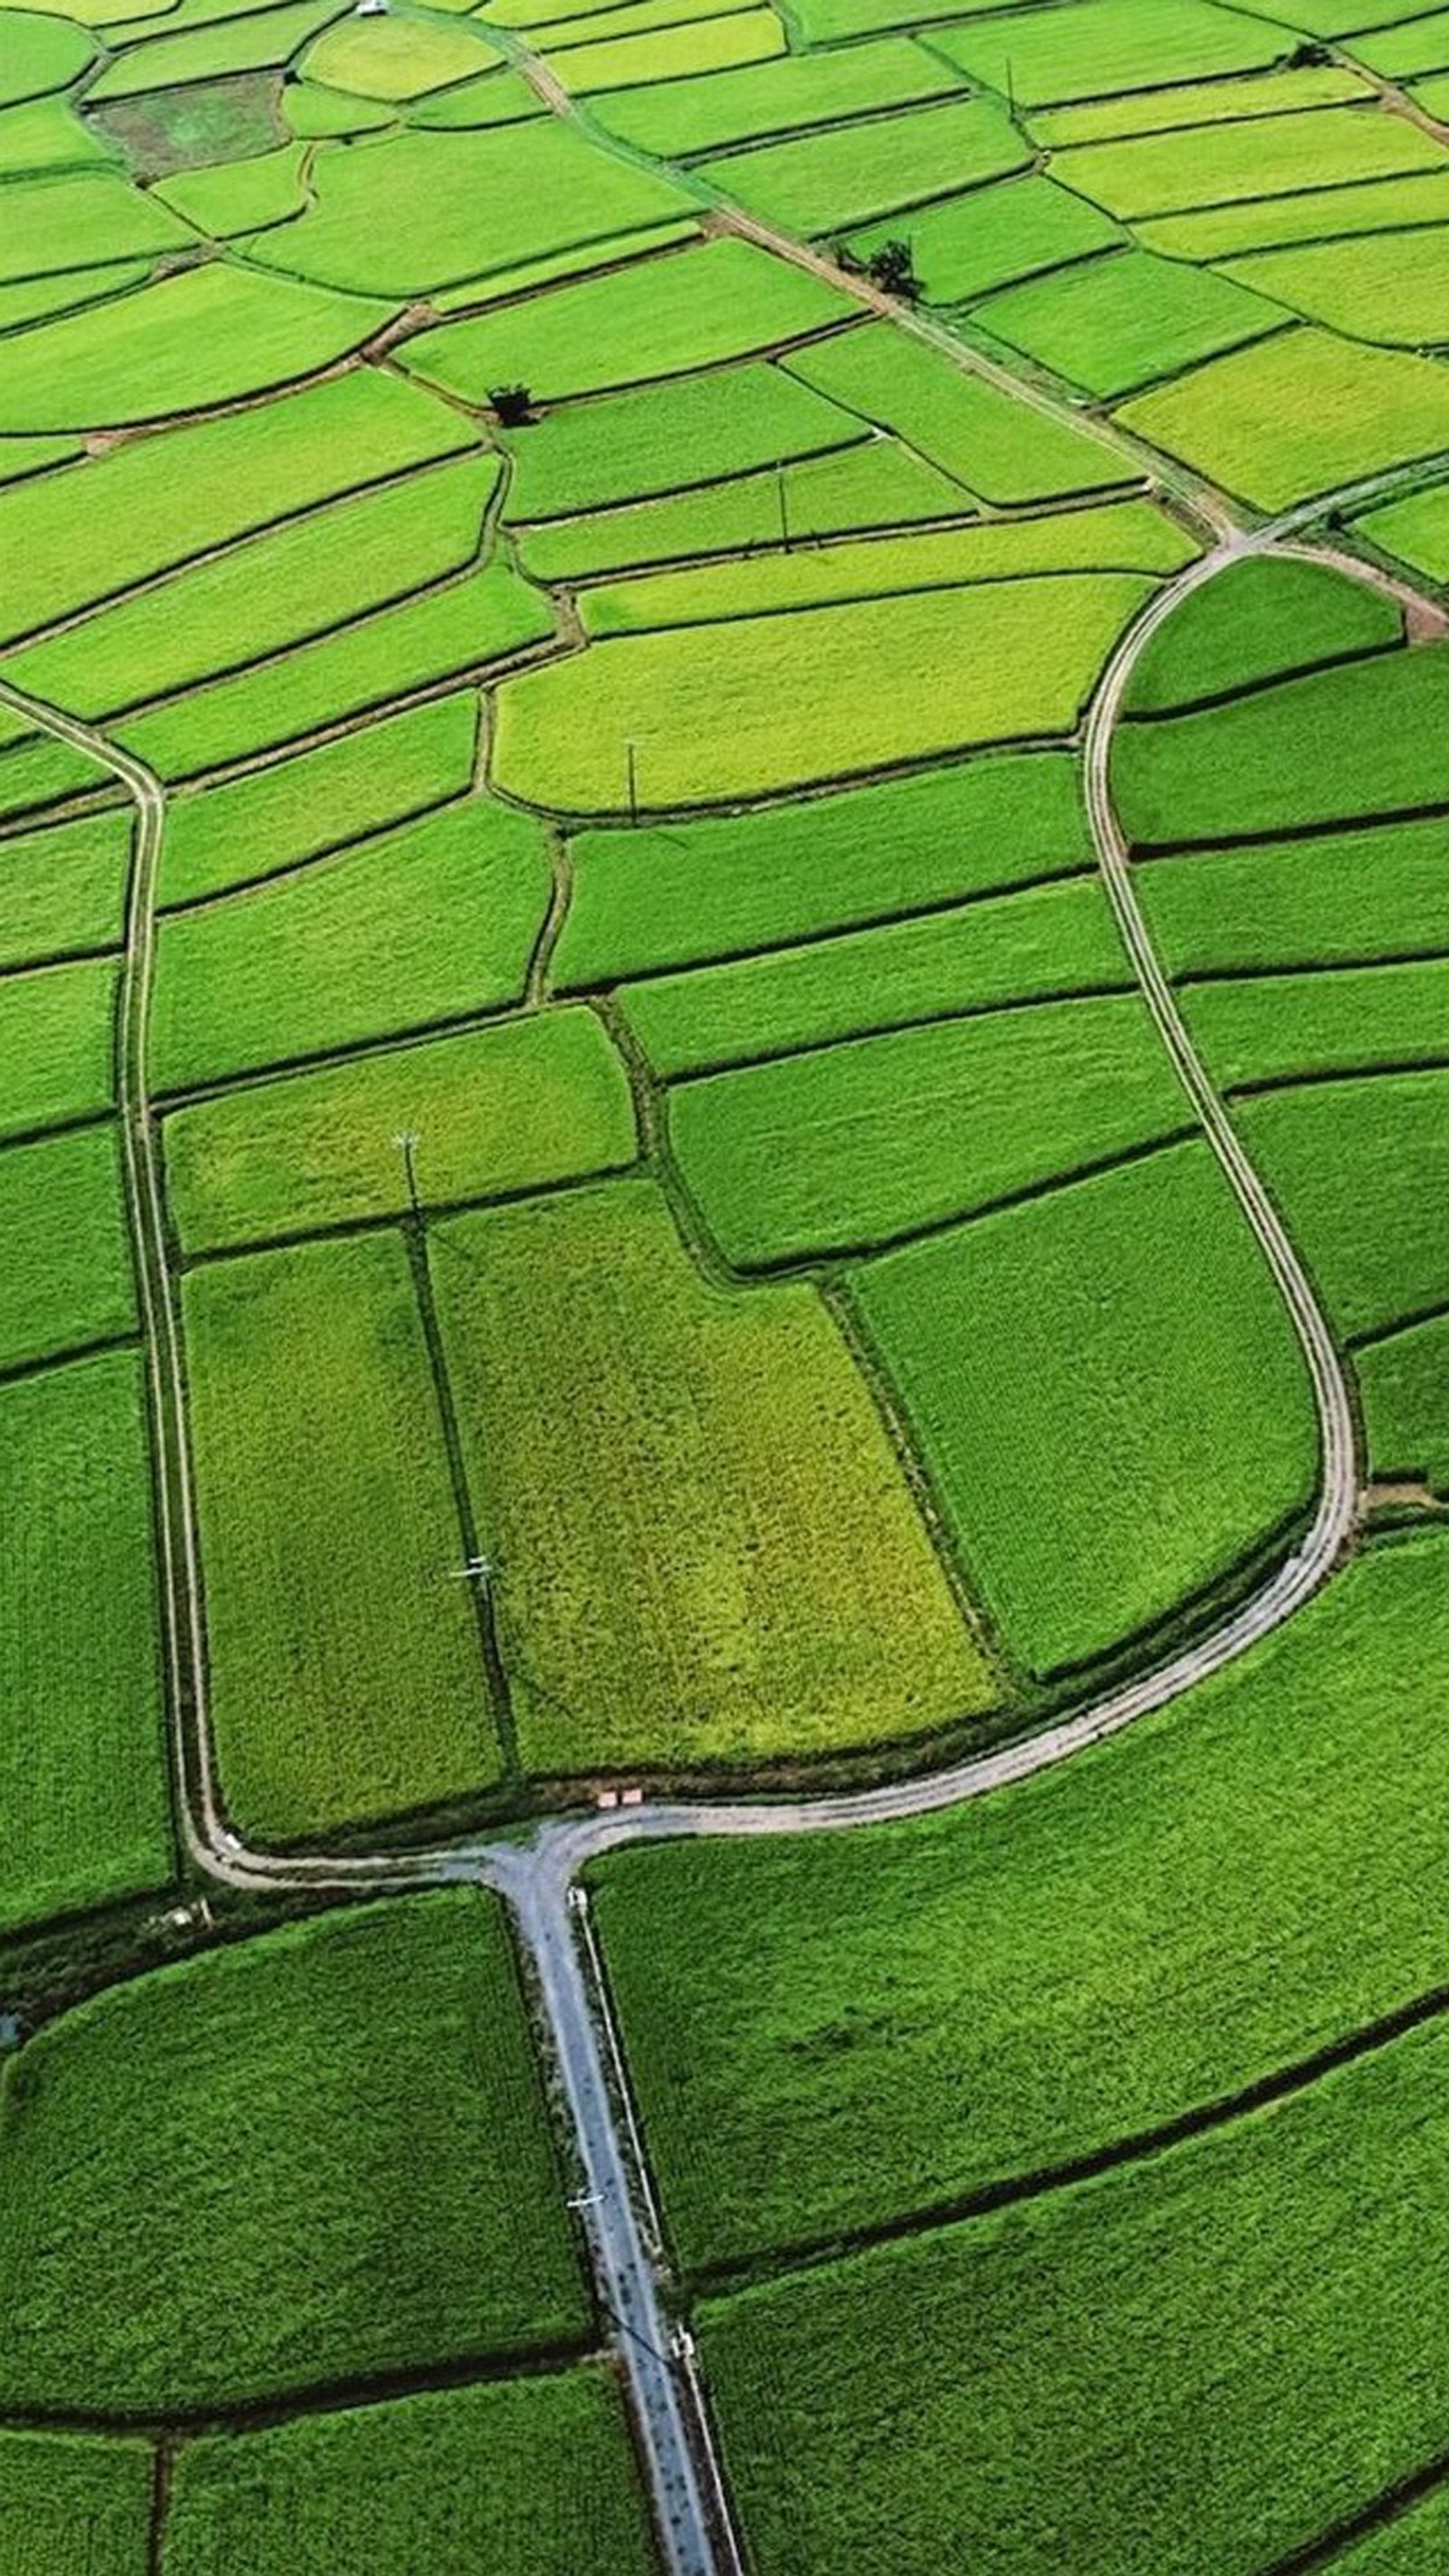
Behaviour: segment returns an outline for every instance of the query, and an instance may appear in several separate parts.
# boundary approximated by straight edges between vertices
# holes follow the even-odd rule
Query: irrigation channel
[[[922,337],[959,367],[1117,449],[1134,479],[1147,474],[1213,532],[1212,548],[1156,595],[1119,642],[1096,687],[1083,733],[1087,807],[1100,872],[1145,1001],[1198,1120],[1272,1272],[1310,1371],[1319,1425],[1321,1480],[1311,1527],[1261,1587],[1218,1625],[1159,1666],[1049,1727],[937,1772],[855,1792],[788,1799],[683,1800],[543,1819],[525,1834],[373,1854],[278,1854],[248,1846],[228,1823],[218,1786],[208,1711],[203,1609],[178,1318],[167,1254],[156,1123],[147,1074],[164,788],[156,773],[99,732],[0,679],[0,704],[87,756],[123,786],[136,808],[120,996],[119,1087],[128,1216],[137,1268],[156,1448],[157,1523],[168,1669],[170,1742],[180,1836],[191,1865],[210,1880],[252,1893],[386,1893],[463,1881],[495,1890],[510,1907],[572,2137],[581,2186],[576,2198],[614,2351],[624,2377],[670,2576],[743,2576],[744,2565],[691,2341],[672,2313],[665,2250],[579,1874],[587,1863],[622,1844],[682,1836],[796,1834],[908,1819],[987,1795],[1115,1734],[1235,1660],[1289,1618],[1328,1578],[1359,1519],[1360,1477],[1352,1402],[1330,1330],[1292,1244],[1199,1058],[1148,935],[1109,788],[1112,738],[1138,656],[1187,596],[1251,553],[1324,562],[1394,597],[1431,633],[1446,628],[1438,603],[1365,561],[1302,534],[1340,504],[1364,503],[1424,474],[1429,459],[1324,496],[1255,530],[1238,523],[1225,497],[1169,472],[1161,459],[1037,386],[1026,386],[876,288],[768,227],[723,208],[724,221]],[[501,47],[551,107],[605,140],[537,58],[512,35]]]

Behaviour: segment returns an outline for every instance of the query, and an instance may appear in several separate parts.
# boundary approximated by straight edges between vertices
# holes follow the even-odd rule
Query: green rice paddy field
[[[419,10],[321,0],[45,0],[0,10],[0,2339],[0,2576],[1089,2576],[1430,2576],[1447,2547],[1444,1761],[1449,1673],[1449,10],[1410,0],[445,0]]]

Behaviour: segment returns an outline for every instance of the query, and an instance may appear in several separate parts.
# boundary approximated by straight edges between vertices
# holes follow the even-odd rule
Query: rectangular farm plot
[[[1136,988],[1100,884],[1092,878],[1069,880],[856,933],[811,940],[795,948],[623,987],[619,1005],[653,1069],[666,1078],[816,1047],[836,1040],[1033,998]]]
[[[1234,1121],[1290,1230],[1337,1331],[1350,1338],[1372,1335],[1449,1303],[1449,1251],[1443,1213],[1449,1202],[1449,1071],[1427,1069],[1282,1088],[1234,1104]]]
[[[776,466],[785,460],[854,446],[866,439],[868,427],[775,367],[756,360],[717,376],[629,392],[552,414],[528,430],[504,435],[515,462],[505,511],[509,520],[526,521],[565,517]]]
[[[1359,533],[1385,553],[1440,584],[1449,582],[1449,486],[1438,484],[1372,510],[1354,522]]]
[[[1371,89],[1361,73],[1333,63],[1284,68],[1281,63],[1244,75],[1119,92],[1033,113],[1028,122],[1033,141],[1052,149],[1195,127],[1221,119],[1256,118],[1369,100]]]
[[[278,2566],[305,2564],[310,2576],[347,2576],[365,2566],[369,2576],[404,2576],[421,2566],[467,2568],[472,2576],[652,2576],[656,2566],[632,2447],[617,2384],[601,2367],[584,2367],[398,2398],[237,2435],[218,2434],[185,2443],[177,2458],[167,2522],[164,2576],[273,2576]]]
[[[563,1777],[632,1764],[705,1768],[854,1749],[984,1712],[997,1687],[952,1595],[886,1431],[835,1322],[810,1286],[732,1295],[704,1279],[677,1238],[666,1203],[651,1183],[620,1182],[510,1210],[449,1219],[430,1229],[429,1252],[478,1521],[500,1566],[494,1600],[524,1766]]]
[[[1045,417],[1021,401],[974,376],[937,351],[906,339],[894,325],[882,320],[792,359],[789,371],[837,401],[903,436],[912,446],[992,504],[1003,507],[1116,487],[1135,479],[1121,457],[1082,430]]]
[[[23,2327],[0,2356],[0,2386],[7,2409],[79,2410],[147,2420],[179,2410],[226,2412],[300,2391],[582,2346],[592,2334],[591,2311],[567,2218],[516,1971],[499,1900],[478,1889],[452,1889],[324,1914],[126,1981],[55,2018],[7,2064],[0,2090],[0,2162],[12,2224],[0,2245],[0,2296]]]
[[[1065,574],[845,604],[613,640],[499,687],[494,776],[506,793],[558,812],[591,815],[707,804],[868,773],[892,763],[941,757],[959,749],[1064,735],[1073,730],[1116,638],[1151,591],[1148,576]]]
[[[1039,1676],[1076,1670],[1155,1626],[1246,1567],[1308,1506],[1317,1473],[1316,1430],[1307,1370],[1269,1272],[1204,1142],[1193,1140],[871,1263],[854,1273],[852,1295],[917,1441],[963,1562],[1018,1660]]]
[[[708,18],[617,38],[561,47],[550,44],[545,55],[554,74],[572,96],[591,96],[735,67],[756,64],[786,53],[786,33],[774,9],[767,6],[711,14]]]
[[[1171,376],[1198,361],[1284,326],[1283,309],[1267,300],[1271,286],[1260,296],[1211,271],[1198,271],[1140,250],[1010,289],[977,307],[974,318],[996,337],[1034,361],[1101,398],[1115,398],[1143,384]]]
[[[644,150],[674,161],[736,143],[774,138],[895,105],[900,107],[957,88],[956,75],[902,37],[831,53],[784,56],[770,63],[613,95],[599,103],[595,113],[608,130]]]
[[[1189,1118],[1184,1097],[1139,995],[1133,993],[971,1014],[818,1049],[681,1085],[668,1098],[668,1135],[682,1178],[711,1235],[731,1265],[749,1269],[884,1244],[1012,1198],[1182,1131]]]
[[[1121,220],[1133,223],[1197,208],[1440,169],[1445,148],[1411,120],[1383,115],[1371,104],[1308,111],[1284,117],[1215,123],[1199,128],[1070,149],[1053,155],[1053,170],[1060,181]]]
[[[1164,858],[1139,869],[1135,885],[1159,954],[1174,976],[1215,975],[1261,968],[1348,965],[1369,957],[1399,958],[1431,954],[1445,946],[1445,903],[1449,885],[1449,824],[1441,817],[1413,823]]]
[[[1126,716],[1159,716],[1230,697],[1266,681],[1400,645],[1404,639],[1403,604],[1328,564],[1269,554],[1240,557],[1184,599],[1136,657],[1122,702]]]
[[[1027,881],[1064,877],[1091,867],[1093,854],[1074,759],[1066,752],[1008,753],[799,803],[663,828],[583,832],[571,843],[575,892],[554,959],[554,982],[562,990],[608,984],[624,976],[756,952],[833,930],[891,920]]]
[[[0,1148],[0,1370],[71,1352],[129,1334],[136,1325],[136,1303],[123,1197],[119,1140],[110,1125],[96,1124]]]
[[[224,1801],[243,1835],[266,1843],[297,1839],[463,1802],[496,1784],[504,1768],[470,1590],[453,1578],[465,1549],[423,1324],[405,1244],[392,1235],[296,1246],[191,1271],[183,1290],[214,1729]]]
[[[898,213],[852,234],[849,247],[865,260],[888,239],[903,239],[910,245],[914,273],[926,304],[953,304],[988,293],[1022,277],[1087,259],[1124,241],[1115,221],[1048,179],[1034,172]]]
[[[1356,1351],[1354,1364],[1363,1406],[1371,1473],[1379,1479],[1425,1483],[1440,1499],[1449,1499],[1449,1313],[1440,1313],[1411,1324]]]
[[[683,1840],[614,1855],[590,1868],[593,1902],[652,2165],[685,2274],[700,2277],[948,2208],[1008,2180],[1040,2176],[1229,2098],[1432,1987],[1440,1972],[1449,1746],[1438,1714],[1449,1673],[1449,1543],[1440,1531],[1373,1547],[1252,1652],[1107,1743],[946,1814],[844,1833]],[[1368,1918],[1372,1943],[1350,1936]]]
[[[1056,8],[1012,9],[994,25],[990,20],[933,35],[933,43],[972,78],[1013,97],[1020,107],[1040,107],[1080,98],[1098,100],[1120,91],[1150,91],[1166,84],[1236,74],[1267,66],[1285,50],[1281,33],[1206,0],[1155,0],[1150,9],[1137,0],[1085,0],[1064,15]]]
[[[567,284],[484,317],[448,324],[407,344],[404,361],[412,373],[480,405],[495,386],[522,382],[544,402],[672,375],[771,348],[857,317],[858,307],[845,295],[746,241],[721,238],[589,281]]]
[[[153,1069],[157,1087],[167,1091],[497,1009],[520,998],[531,954],[546,913],[552,884],[547,851],[536,823],[487,799],[472,799],[332,857],[313,869],[164,918],[158,940]]]
[[[141,1361],[128,1351],[95,1356],[0,1387],[0,1523],[6,1531],[7,1607],[0,1639],[0,1689],[7,1715],[0,1755],[0,1931],[9,1931],[167,1884],[173,1864],[151,1525],[151,1486]]]
[[[1164,255],[1191,260],[1219,261],[1270,248],[1449,221],[1449,157],[1441,166],[1411,176],[1359,182],[1328,188],[1305,185],[1302,191],[1164,217],[1143,219],[1134,229],[1143,245]]]
[[[132,817],[129,811],[104,811],[72,823],[45,828],[0,842],[0,963],[26,966],[87,951],[120,947],[131,849]]]
[[[118,970],[115,961],[105,957],[52,965],[0,977],[0,1139],[71,1123],[105,1112],[114,1097],[114,1005]]]
[[[917,2576],[942,2561],[990,2576],[1051,2576],[1066,2560],[1082,2576],[1119,2576],[1127,2566],[1165,2576],[1284,2564],[1432,2459],[1442,2426],[1436,2371],[1426,2364],[1424,2289],[1449,2259],[1441,2170],[1449,2144],[1449,2035],[1438,2019],[1339,2068],[1266,2110],[1080,2187],[1050,2192],[1017,2208],[864,2251],[708,2305],[700,2318],[703,2357],[736,2499],[759,2576],[827,2576],[851,2562]]]
[[[1340,340],[1306,324],[1213,360],[1165,387],[1129,400],[1116,415],[1124,427],[1268,512],[1449,447],[1449,373],[1430,359]]]
[[[796,236],[819,236],[1029,165],[1032,153],[1001,106],[992,100],[978,98],[909,107],[898,115],[740,150],[702,165],[704,176],[724,195]]]
[[[154,2464],[150,2441],[6,2429],[0,2436],[0,2576],[149,2576]]]
[[[165,1124],[169,1198],[182,1245],[188,1252],[407,1213],[409,1201],[398,1135],[411,1133],[419,1198],[428,1207],[519,1193],[629,1163],[636,1152],[635,1116],[627,1076],[599,1021],[587,1009],[566,1009],[360,1057],[239,1089],[173,1114]]]
[[[1384,231],[1326,243],[1268,251],[1234,262],[1227,273],[1244,285],[1307,318],[1353,337],[1422,349],[1449,341],[1449,230],[1427,226],[1404,232]]]
[[[1436,958],[1209,980],[1187,986],[1180,995],[1188,1025],[1218,1089],[1236,1090],[1329,1073],[1351,1073],[1449,1062],[1449,956]]]

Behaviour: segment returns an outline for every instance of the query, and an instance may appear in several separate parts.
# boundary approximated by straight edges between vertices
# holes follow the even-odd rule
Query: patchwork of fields
[[[1056,2576],[1418,2576],[1445,2552],[1443,1721],[1449,1702],[1449,8],[1398,0],[33,0],[0,23],[0,2202],[0,2576],[837,2576]]]

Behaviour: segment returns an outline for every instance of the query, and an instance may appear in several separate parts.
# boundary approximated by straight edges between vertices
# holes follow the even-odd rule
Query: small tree
[[[838,236],[827,242],[827,254],[835,266],[848,274],[860,274],[863,265],[859,257],[848,242]]]
[[[1288,57],[1288,67],[1296,69],[1326,67],[1332,64],[1333,57],[1329,48],[1320,42],[1305,40],[1297,45]]]
[[[489,402],[496,418],[502,426],[529,425],[535,418],[531,390],[525,383],[489,389]]]
[[[916,301],[921,290],[914,269],[912,247],[907,239],[890,238],[880,244],[872,253],[867,264],[867,274],[882,291],[908,302]]]

